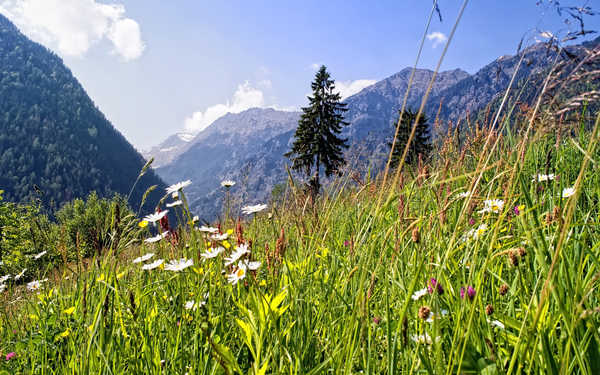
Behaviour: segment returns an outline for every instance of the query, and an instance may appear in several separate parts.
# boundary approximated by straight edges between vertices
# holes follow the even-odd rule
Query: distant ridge
[[[219,178],[229,178],[238,182],[233,191],[239,204],[268,201],[272,190],[275,185],[286,181],[287,175],[285,168],[287,161],[282,155],[289,150],[299,114],[290,114],[283,120],[278,120],[274,112],[268,112],[268,122],[281,121],[280,126],[271,126],[269,132],[262,134],[261,125],[265,111],[254,109],[238,114],[229,114],[216,121],[207,130],[223,121],[227,122],[227,146],[223,163],[215,163],[213,157],[206,154],[213,141],[204,140],[203,131],[186,147],[177,151],[179,155],[156,171],[167,181],[171,183],[190,175],[202,185],[197,190],[189,192],[192,209],[197,213],[211,218],[220,212],[222,192],[218,183]],[[351,145],[347,155],[354,168],[363,172],[380,170],[388,157],[388,145],[393,129],[393,124],[401,107],[412,69],[407,68],[370,86],[345,100],[349,109],[345,116],[350,125],[343,129],[343,136],[347,137]],[[460,69],[441,72],[436,77],[425,111],[432,125],[439,112],[437,136],[443,136],[449,123],[458,124],[469,112],[475,116],[507,89],[521,55],[504,55],[487,65],[472,75]],[[522,51],[524,61],[516,76],[515,87],[520,87],[527,77],[543,75],[556,55],[545,43],[538,43]],[[418,109],[434,71],[417,68],[407,102],[409,108]],[[592,41],[566,48],[568,52],[577,57],[597,43]],[[241,120],[251,115],[253,127]],[[218,147],[213,147],[214,156],[219,153]],[[214,139],[215,145],[221,144],[221,140]],[[236,150],[248,150],[244,152],[233,152]]]

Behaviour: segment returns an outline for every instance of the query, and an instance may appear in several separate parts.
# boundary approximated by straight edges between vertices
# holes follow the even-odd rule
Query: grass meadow
[[[137,244],[112,248],[105,255],[37,275],[41,283],[7,287],[0,297],[1,373],[204,374],[244,374],[551,373],[598,373],[600,369],[600,314],[598,286],[600,275],[598,216],[600,193],[598,123],[591,132],[575,125],[559,131],[533,132],[526,126],[514,134],[481,127],[459,145],[451,135],[440,147],[440,159],[431,165],[390,172],[386,182],[346,175],[333,182],[323,196],[314,202],[291,183],[282,202],[246,216],[244,221],[229,219],[214,228],[196,223],[186,208],[185,187],[176,192],[181,204],[171,207],[185,224],[176,233],[162,238],[150,232],[162,226],[141,220],[143,235]],[[165,203],[176,201],[169,195]]]
[[[149,216],[137,220],[127,242],[109,232],[102,253],[66,263],[59,267],[28,270],[29,284],[20,283],[15,274],[0,280],[0,374],[422,374],[600,374],[600,224],[599,115],[578,107],[579,115],[561,119],[543,114],[540,102],[519,119],[497,115],[494,120],[469,123],[469,131],[459,135],[452,130],[436,144],[436,156],[429,164],[401,165],[372,177],[354,174],[351,167],[315,200],[291,177],[283,196],[275,205],[249,207],[241,218],[227,211],[218,223],[198,223],[187,207],[185,182],[169,190],[160,209],[177,214],[180,226],[172,231],[158,212],[143,212]]]

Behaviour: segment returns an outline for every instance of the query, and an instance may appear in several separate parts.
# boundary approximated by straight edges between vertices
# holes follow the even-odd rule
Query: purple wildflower
[[[475,220],[472,218],[470,218],[469,221],[469,225],[471,225],[471,226],[475,224]]]
[[[372,320],[374,323],[378,325],[381,321],[381,318],[377,317],[374,317]]]
[[[346,240],[344,242],[344,246],[347,247],[350,245],[350,241]]]
[[[469,300],[473,300],[476,294],[476,293],[475,289],[471,286],[469,285],[465,290],[465,287],[461,287],[460,292],[461,299],[464,299],[465,297],[465,292]]]
[[[467,290],[467,294],[470,300],[473,300],[474,296],[475,298],[476,293],[475,289],[471,286],[468,286]]]
[[[434,287],[440,295],[444,293],[444,290],[442,286],[435,278],[431,278],[428,284],[427,288],[429,293],[432,294],[434,291]]]
[[[8,361],[15,357],[16,355],[16,353],[15,352],[11,352],[7,354],[6,355],[6,361]]]
[[[519,207],[518,206],[514,206],[514,212],[516,216],[517,214],[517,217],[520,213]]]

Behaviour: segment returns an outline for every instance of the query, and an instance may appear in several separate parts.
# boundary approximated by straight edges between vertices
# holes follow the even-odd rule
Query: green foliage
[[[69,260],[101,254],[105,250],[118,249],[122,240],[125,245],[137,235],[136,218],[127,205],[127,201],[123,197],[116,195],[111,199],[100,199],[96,193],[91,193],[86,200],[77,199],[64,205],[56,214],[57,223],[65,242]]]
[[[0,362],[0,371],[15,373],[102,373],[315,374],[484,373],[597,373],[600,355],[599,277],[600,273],[600,209],[599,136],[586,133],[577,138],[556,138],[554,134],[538,134],[521,155],[521,143],[503,139],[496,149],[480,147],[480,154],[451,153],[449,160],[434,160],[427,179],[406,178],[403,183],[376,187],[391,198],[378,203],[378,192],[344,179],[337,185],[346,187],[315,202],[316,216],[293,193],[268,215],[260,213],[237,228],[221,228],[230,238],[218,240],[196,229],[179,231],[179,238],[131,248],[121,240],[117,257],[103,255],[89,271],[66,272],[71,280],[43,284],[39,293],[24,294],[22,302],[0,310],[0,353],[16,352],[14,359]],[[261,261],[261,265],[233,286],[225,276],[237,274],[238,265],[224,265],[238,239],[252,245],[246,260]],[[177,272],[160,267],[147,271],[131,260],[147,253],[157,254],[145,264],[158,260],[193,259],[194,265]],[[217,245],[227,250],[206,260],[200,254]],[[560,176],[543,182],[531,178],[541,172]],[[0,297],[12,302],[21,291],[7,290]],[[489,199],[503,200],[493,210],[484,210]],[[575,195],[562,198],[563,188],[575,186]],[[461,288],[471,286],[475,294],[461,298]],[[88,203],[94,216],[101,211],[97,203]],[[181,216],[187,216],[185,205],[173,209]],[[475,166],[489,158],[489,165]],[[428,294],[433,277],[437,283]],[[426,320],[423,311],[433,312]]]
[[[125,199],[117,195],[110,199],[101,199],[94,192],[85,200],[77,199],[64,205],[56,214],[56,222],[52,222],[37,206],[11,203],[0,201],[0,261],[0,276],[11,274],[11,280],[17,283],[28,280],[35,276],[41,277],[55,267],[87,257],[104,254],[106,250],[117,249],[127,246],[138,237],[140,229],[136,226],[137,220],[128,207]],[[12,277],[25,272],[17,281]]]
[[[0,276],[7,274],[16,275],[27,269],[23,276],[24,280],[34,271],[40,269],[44,270],[47,264],[56,260],[56,248],[51,240],[52,236],[51,224],[47,217],[41,213],[39,207],[34,205],[20,205],[3,201],[0,190],[0,262]],[[35,255],[44,251],[48,253],[43,259],[36,259]]]
[[[40,199],[45,209],[54,210],[72,199],[85,196],[95,190],[99,196],[108,197],[116,193],[127,194],[145,163],[142,157],[110,123],[98,109],[59,57],[42,46],[27,39],[4,16],[0,15],[0,180],[6,201],[27,202]],[[151,169],[136,186],[129,202],[133,205],[139,203],[146,188],[152,184],[164,185]],[[151,200],[155,204],[160,197],[155,194]]]
[[[344,119],[343,114],[347,110],[346,103],[341,103],[341,95],[335,91],[334,80],[330,78],[325,66],[321,66],[315,77],[314,81],[311,83],[312,95],[308,97],[310,106],[302,108],[302,114],[294,136],[294,142],[290,151],[284,155],[292,160],[292,169],[301,170],[309,177],[314,167],[315,173],[310,182],[314,192],[318,192],[320,188],[319,170],[323,165],[327,177],[338,171],[345,162],[343,155],[343,149],[348,147],[346,140],[339,137],[343,126],[349,125]]]
[[[405,162],[413,165],[417,163],[420,157],[424,160],[428,159],[432,150],[430,132],[430,125],[425,114],[422,114],[419,118],[413,139],[409,147],[406,157]],[[408,109],[401,115],[402,119],[398,128],[398,132],[391,160],[391,166],[394,167],[398,165],[404,152],[409,139],[412,129],[417,117],[417,112]],[[397,125],[400,118],[400,113],[398,118],[393,124],[393,134],[395,134]],[[393,143],[389,143],[390,149]]]

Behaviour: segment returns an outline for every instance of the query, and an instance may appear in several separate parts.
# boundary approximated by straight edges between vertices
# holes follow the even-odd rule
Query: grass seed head
[[[510,262],[513,267],[517,267],[519,264],[519,259],[516,251],[510,251],[509,254],[509,258]]]
[[[412,232],[411,237],[413,242],[415,243],[419,243],[420,239],[420,236],[418,227],[415,227]]]
[[[431,311],[431,309],[427,306],[423,306],[419,308],[418,313],[419,318],[423,319],[421,320],[426,320],[429,318]]]

